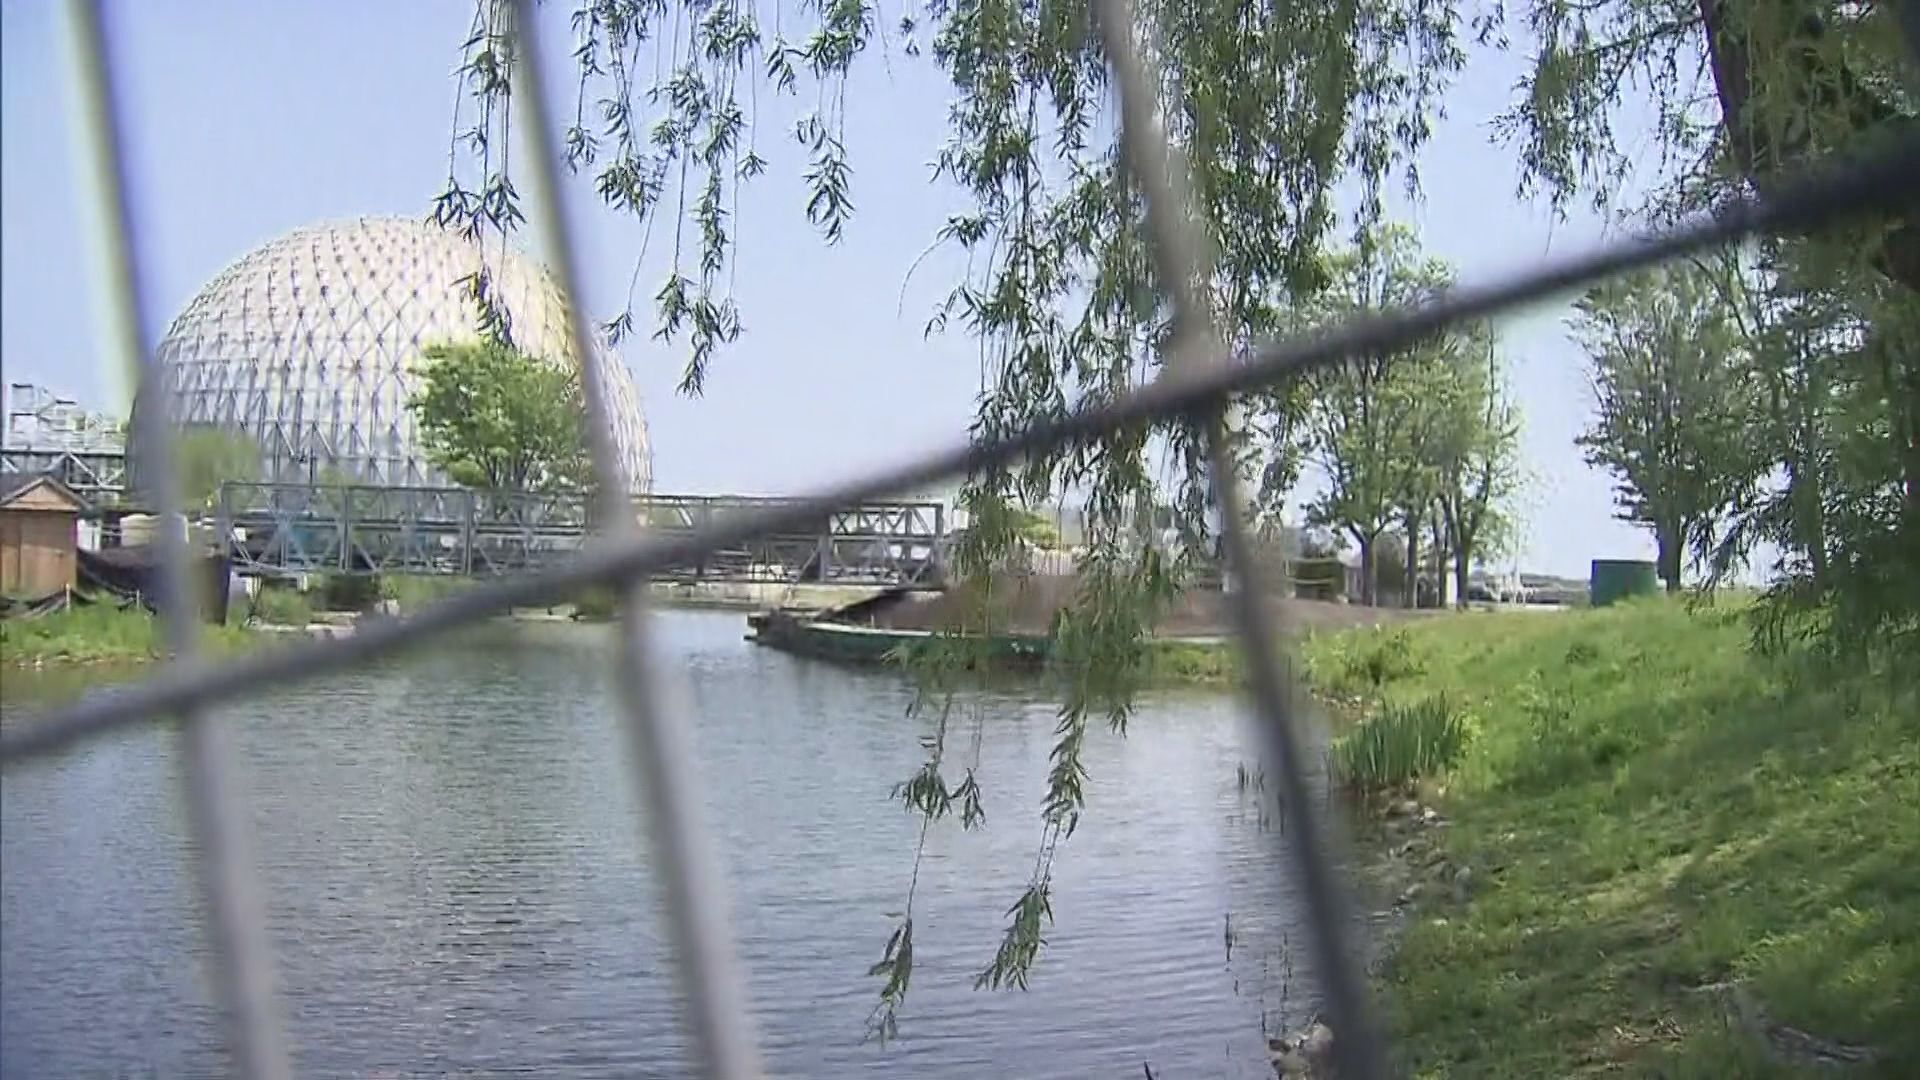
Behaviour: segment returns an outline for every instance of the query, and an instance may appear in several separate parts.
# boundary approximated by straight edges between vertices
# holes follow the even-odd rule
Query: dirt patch
[[[1078,579],[1068,575],[1035,575],[998,579],[991,585],[988,626],[979,626],[978,605],[971,594],[956,590],[935,594],[907,594],[885,605],[875,605],[858,620],[880,628],[911,630],[989,629],[995,633],[1039,636],[1049,634],[1055,615],[1072,599]],[[1433,611],[1367,607],[1323,601],[1294,599],[1273,605],[1274,617],[1285,632],[1347,629],[1434,615]],[[1226,636],[1234,631],[1228,596],[1208,588],[1180,592],[1153,631],[1159,637]]]

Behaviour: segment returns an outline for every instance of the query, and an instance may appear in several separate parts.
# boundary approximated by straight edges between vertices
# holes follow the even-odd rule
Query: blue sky
[[[964,436],[978,383],[977,346],[962,337],[924,339],[921,328],[962,265],[943,251],[923,261],[903,290],[906,272],[959,201],[927,181],[943,133],[947,83],[926,57],[865,62],[847,93],[857,212],[841,246],[827,247],[804,220],[800,162],[781,110],[763,116],[757,142],[773,167],[743,195],[737,288],[747,332],[713,364],[703,399],[673,394],[684,356],[637,333],[622,348],[646,399],[659,491],[780,495],[870,467],[908,450],[949,444]],[[192,3],[122,2],[108,5],[125,81],[144,286],[162,324],[225,265],[287,230],[318,220],[369,214],[423,214],[445,178],[458,51],[471,19],[471,0],[198,0]],[[66,22],[54,0],[0,0],[0,361],[7,381],[34,381],[104,409],[115,393],[96,332],[87,195],[72,127]],[[1477,56],[1449,102],[1449,116],[1421,161],[1425,201],[1397,207],[1432,252],[1452,260],[1469,280],[1507,272],[1554,250],[1574,251],[1602,237],[1602,222],[1580,211],[1557,223],[1544,204],[1517,198],[1515,152],[1490,142],[1486,122],[1505,104],[1518,69],[1516,57]],[[1649,539],[1612,518],[1608,478],[1584,467],[1572,443],[1591,406],[1579,352],[1566,338],[1562,305],[1539,309],[1502,327],[1526,420],[1526,453],[1533,480],[1525,500],[1526,568],[1582,576],[1593,557],[1652,557]],[[600,315],[618,310],[641,238],[635,225],[602,209],[583,178],[565,192],[582,236],[587,301]],[[566,36],[565,5],[548,5],[553,39]],[[642,296],[656,288],[659,266],[642,273]]]

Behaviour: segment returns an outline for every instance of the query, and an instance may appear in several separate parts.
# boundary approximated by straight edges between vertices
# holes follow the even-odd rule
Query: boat
[[[937,636],[930,630],[867,625],[845,620],[839,612],[819,613],[773,610],[750,614],[748,640],[797,655],[845,663],[869,665],[893,662],[912,646],[930,641]],[[999,634],[985,638],[983,651],[974,654],[998,666],[1038,666],[1044,664],[1050,650],[1050,639],[1039,635]]]

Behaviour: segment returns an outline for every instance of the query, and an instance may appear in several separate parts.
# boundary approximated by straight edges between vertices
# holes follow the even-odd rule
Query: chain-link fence
[[[1309,797],[1292,689],[1287,682],[1269,596],[1226,448],[1221,412],[1230,398],[1354,355],[1394,352],[1452,326],[1583,287],[1611,275],[1753,235],[1805,231],[1847,216],[1898,208],[1920,197],[1920,137],[1820,170],[1761,199],[1729,205],[1707,220],[1476,287],[1458,287],[1421,306],[1360,319],[1230,361],[1199,288],[1208,257],[1189,210],[1184,163],[1160,132],[1153,78],[1136,43],[1128,0],[1095,0],[1098,27],[1121,103],[1125,164],[1144,189],[1156,279],[1166,288],[1177,325],[1163,377],[1110,404],[1080,409],[1012,436],[931,454],[779,506],[728,515],[688,532],[648,535],[623,502],[627,483],[601,376],[585,380],[605,529],[581,554],[556,567],[497,581],[355,635],[213,663],[195,655],[192,595],[184,530],[161,529],[170,661],[145,682],[12,723],[0,736],[0,763],[13,767],[136,724],[176,722],[185,748],[185,785],[235,1066],[243,1076],[274,1080],[292,1075],[273,987],[271,956],[229,734],[205,715],[210,707],[432,641],[464,625],[521,606],[550,603],[590,585],[623,589],[618,697],[663,893],[696,1063],[705,1075],[738,1079],[761,1074],[754,1029],[734,955],[720,873],[699,813],[685,716],[662,706],[650,666],[643,588],[649,576],[757,538],[796,530],[826,514],[1135,424],[1176,419],[1205,431],[1234,588],[1230,607],[1246,661],[1251,704],[1280,782],[1295,873],[1303,887],[1341,1076],[1386,1076],[1386,1049],[1369,1015],[1363,972],[1347,942],[1346,896],[1334,869],[1332,825]],[[151,329],[139,283],[140,232],[127,199],[120,91],[97,0],[73,0],[87,138],[104,235],[105,278],[117,350],[139,386],[158,382]],[[516,0],[516,93],[524,100],[539,212],[549,225],[549,261],[565,296],[580,296],[571,228],[557,197],[561,155],[542,79],[534,0]],[[166,461],[172,430],[161,409],[139,415],[136,440]],[[163,468],[154,493],[164,520],[177,521],[178,486]],[[576,355],[588,355],[594,332],[582,307],[570,304]],[[1909,1],[1903,25],[1911,37],[1920,5]]]

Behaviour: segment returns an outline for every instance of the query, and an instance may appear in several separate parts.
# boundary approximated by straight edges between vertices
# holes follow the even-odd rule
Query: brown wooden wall
[[[76,570],[77,514],[53,510],[8,508],[0,511],[0,591],[37,598],[49,595],[74,584]]]

